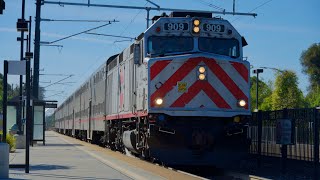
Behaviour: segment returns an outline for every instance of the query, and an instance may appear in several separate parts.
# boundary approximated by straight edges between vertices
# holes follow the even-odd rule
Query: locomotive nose
[[[188,108],[188,110],[217,112],[223,110],[249,111],[248,100],[249,85],[248,81],[249,71],[248,64],[237,62],[216,59],[204,56],[187,56],[168,60],[168,59],[155,60],[150,62],[150,108],[167,108],[167,110],[177,111],[180,108]]]

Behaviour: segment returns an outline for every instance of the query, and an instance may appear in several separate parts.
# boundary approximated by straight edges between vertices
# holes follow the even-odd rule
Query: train
[[[250,140],[247,135],[248,123],[251,117],[250,104],[250,63],[243,56],[243,47],[247,45],[245,38],[232,26],[230,22],[220,17],[213,17],[212,13],[192,12],[173,12],[169,15],[163,14],[152,18],[152,23],[149,28],[139,35],[131,45],[118,54],[111,56],[70,96],[56,109],[54,113],[56,130],[61,133],[107,147],[113,150],[130,153],[142,158],[157,160],[167,165],[200,166],[208,166],[224,167],[241,160],[247,155],[250,144]]]

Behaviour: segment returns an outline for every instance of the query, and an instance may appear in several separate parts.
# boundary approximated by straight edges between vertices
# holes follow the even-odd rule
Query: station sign
[[[276,142],[277,144],[288,145],[293,145],[295,142],[294,137],[295,131],[295,127],[293,122],[292,119],[277,119],[276,124]]]
[[[45,108],[57,108],[57,104],[55,103],[46,103],[45,106]]]

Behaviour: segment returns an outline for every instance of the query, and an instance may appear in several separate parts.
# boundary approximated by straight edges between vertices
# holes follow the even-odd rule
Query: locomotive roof
[[[112,56],[107,59],[107,65],[111,63],[112,60],[116,58],[119,54],[116,54]]]

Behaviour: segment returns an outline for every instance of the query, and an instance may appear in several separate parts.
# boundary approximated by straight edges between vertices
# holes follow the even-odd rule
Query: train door
[[[92,110],[92,102],[90,99],[89,104],[89,119],[88,117],[89,121],[88,124],[89,122],[88,127],[89,125],[88,130],[88,139],[91,139],[92,138],[91,129],[92,129],[91,126]]]
[[[118,102],[119,100],[119,104],[118,109],[119,107],[118,113],[119,113],[124,111],[125,101],[125,64],[123,63],[121,64],[119,64],[119,97]]]
[[[134,51],[134,65],[135,63],[134,72],[134,81],[133,88],[134,96],[133,107],[136,109],[133,111],[141,111],[145,110],[146,106],[145,102],[145,98],[147,91],[146,87],[145,86],[145,79],[146,69],[143,63],[143,39],[139,44],[135,44]]]
[[[135,55],[136,56],[134,52],[133,58],[134,57],[133,62],[134,60],[133,64],[133,68],[132,66],[133,71],[132,80],[131,79],[132,83],[132,94],[131,98],[132,112],[134,115],[136,112],[136,101],[137,97],[136,99],[137,94],[136,87],[136,78],[137,64],[135,58],[136,58]]]

